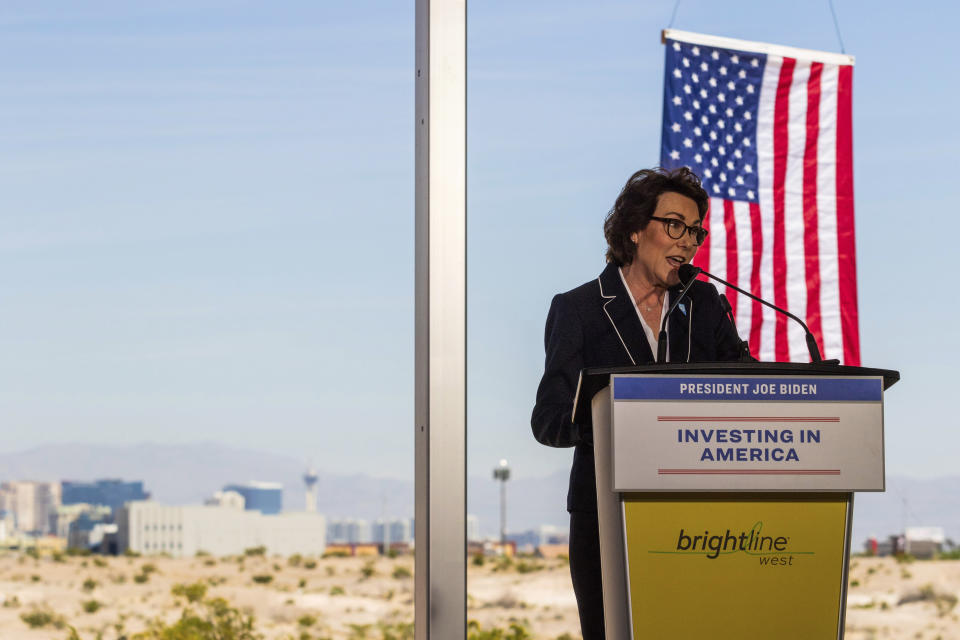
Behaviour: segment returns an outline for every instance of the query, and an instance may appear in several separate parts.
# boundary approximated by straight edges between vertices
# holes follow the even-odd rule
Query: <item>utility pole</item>
[[[510,470],[506,459],[501,459],[498,467],[493,470],[493,475],[494,479],[500,482],[500,535],[501,553],[505,549],[506,541],[506,483],[509,479],[510,475]]]

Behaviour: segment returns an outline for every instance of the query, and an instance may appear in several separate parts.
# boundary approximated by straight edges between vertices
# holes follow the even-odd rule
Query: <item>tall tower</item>
[[[312,465],[304,475],[303,478],[306,490],[306,504],[305,508],[307,512],[316,512],[317,496],[317,487],[319,477]]]

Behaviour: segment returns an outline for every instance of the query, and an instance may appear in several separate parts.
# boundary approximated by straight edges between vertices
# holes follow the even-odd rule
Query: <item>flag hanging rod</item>
[[[663,44],[668,39],[689,43],[726,49],[743,50],[822,63],[853,66],[855,62],[854,56],[845,54],[804,49],[767,43],[757,42],[690,32],[673,29],[663,29],[661,39]]]

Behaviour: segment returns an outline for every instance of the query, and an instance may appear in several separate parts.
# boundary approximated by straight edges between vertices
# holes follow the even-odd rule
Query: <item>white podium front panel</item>
[[[612,376],[613,460],[613,490],[623,492],[712,491],[884,491],[882,381],[881,377],[676,375],[616,375]]]

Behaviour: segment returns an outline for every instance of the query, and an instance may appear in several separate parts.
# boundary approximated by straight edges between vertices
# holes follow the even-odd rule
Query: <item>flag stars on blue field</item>
[[[754,115],[758,107],[759,88],[762,81],[762,57],[744,56],[736,51],[670,41],[667,53],[667,93],[663,147],[663,156],[670,166],[687,165],[703,176],[705,189],[717,196],[752,201],[756,200],[757,177],[753,169],[756,164],[755,137],[756,127]]]

